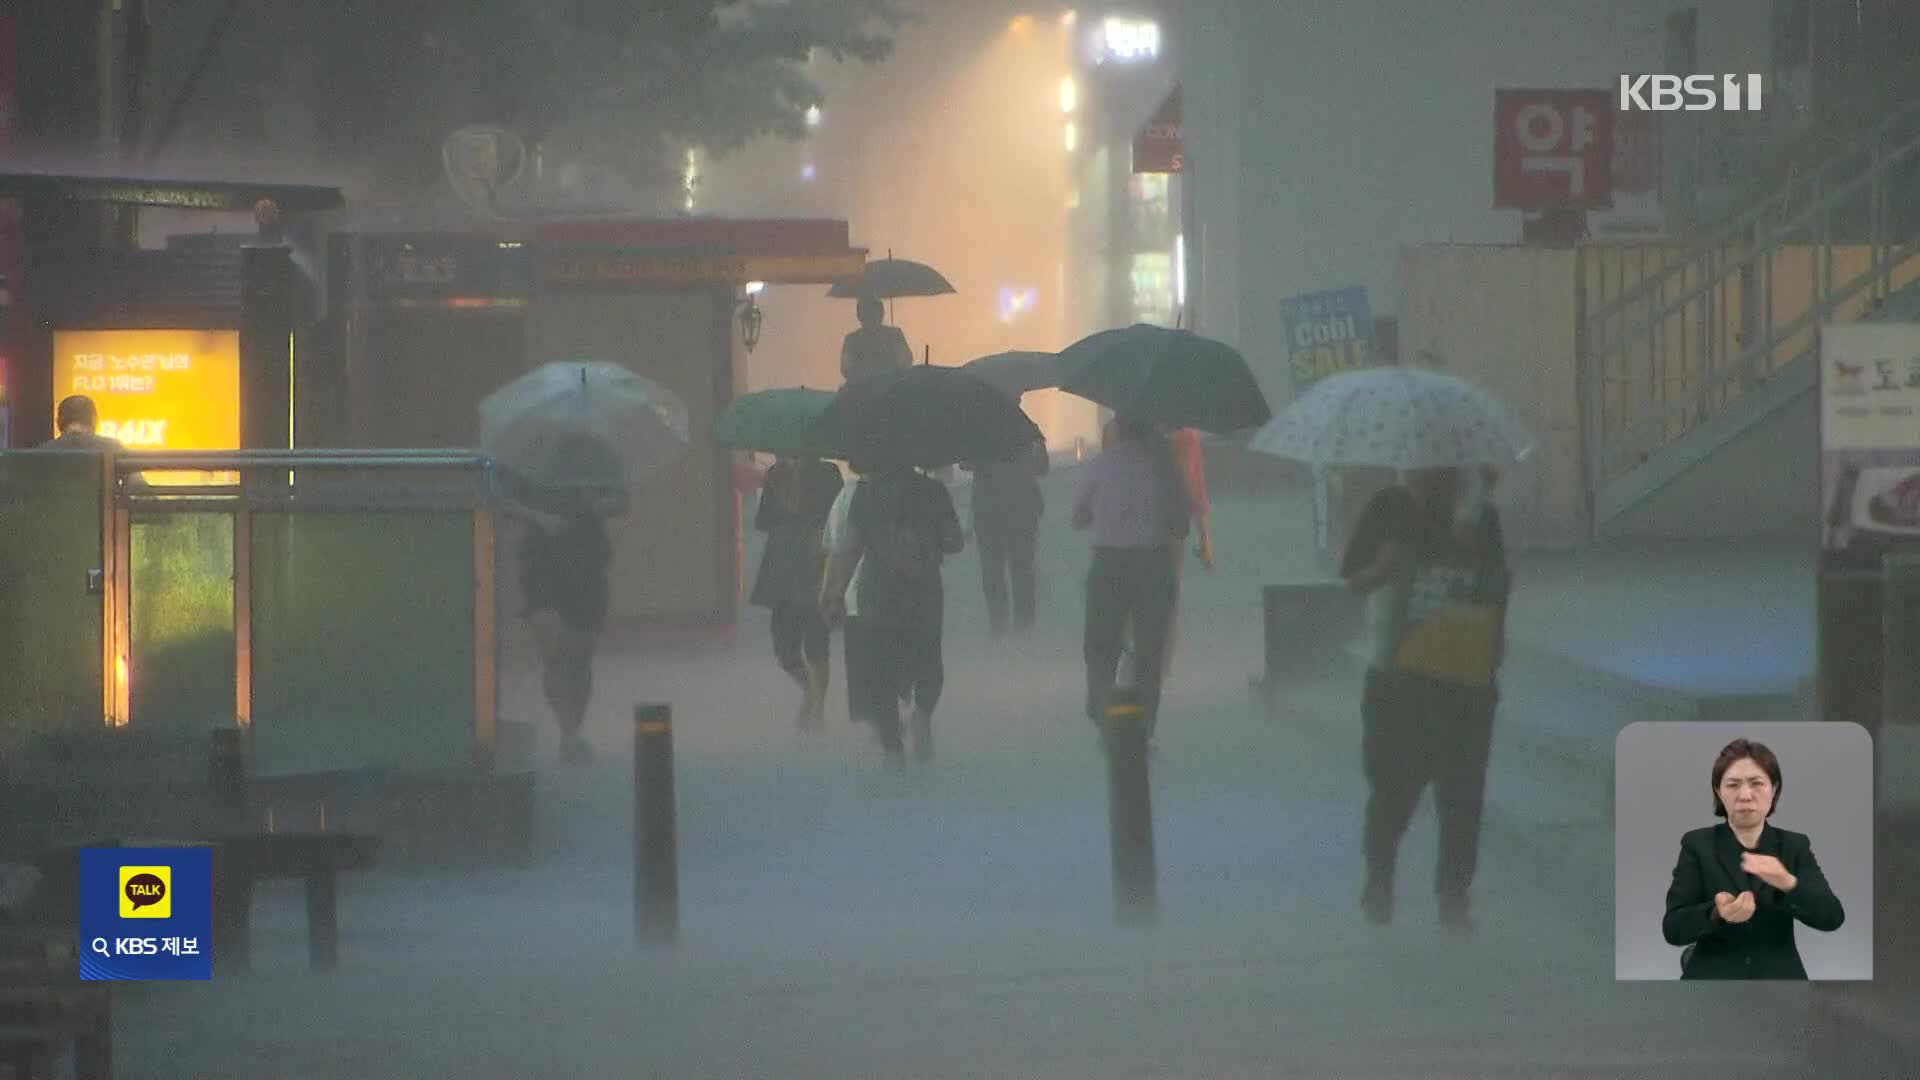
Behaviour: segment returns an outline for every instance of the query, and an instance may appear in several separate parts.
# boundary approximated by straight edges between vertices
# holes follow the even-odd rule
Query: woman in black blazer
[[[1781,770],[1776,756],[1764,745],[1741,739],[1728,744],[1716,759],[1712,773],[1715,814],[1728,820],[1718,825],[1686,832],[1667,896],[1663,933],[1669,945],[1683,946],[1682,979],[1807,979],[1807,975],[1794,941],[1795,920],[1821,931],[1836,931],[1844,922],[1844,910],[1824,878],[1806,835],[1777,828],[1767,823],[1781,789]]]

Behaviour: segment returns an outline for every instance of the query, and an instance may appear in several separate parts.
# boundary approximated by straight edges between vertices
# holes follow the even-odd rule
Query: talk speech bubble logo
[[[121,868],[120,916],[124,918],[169,918],[171,914],[171,867],[130,866]]]

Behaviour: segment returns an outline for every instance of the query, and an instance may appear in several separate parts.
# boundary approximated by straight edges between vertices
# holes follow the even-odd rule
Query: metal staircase
[[[1651,496],[1727,443],[1816,386],[1817,328],[1825,322],[1854,320],[1905,305],[1920,275],[1920,101],[1907,105],[1815,168],[1800,173],[1690,248],[1675,249],[1633,280],[1616,283],[1608,296],[1603,282],[1587,282],[1580,352],[1588,492],[1593,530]],[[1913,310],[1920,313],[1920,294],[1912,295]]]

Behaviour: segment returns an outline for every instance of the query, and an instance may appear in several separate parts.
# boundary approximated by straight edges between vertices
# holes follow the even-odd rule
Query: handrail
[[[1887,206],[1897,170],[1909,170],[1920,155],[1920,101],[1907,103],[1813,168],[1746,207],[1704,242],[1663,262],[1582,316],[1584,418],[1589,446],[1588,496],[1632,471],[1649,454],[1669,444],[1737,396],[1741,386],[1801,359],[1809,348],[1800,340],[1865,297],[1872,302],[1892,292],[1920,252],[1912,223],[1894,217]],[[1777,273],[1798,274],[1802,264],[1785,260],[1788,251],[1805,251],[1806,291],[1778,292]],[[1851,265],[1857,256],[1844,253],[1854,246],[1864,249],[1866,266],[1836,282],[1838,258]]]
[[[1883,155],[1868,170],[1825,194],[1822,204],[1804,208],[1794,217],[1769,229],[1768,236],[1758,239],[1738,255],[1731,255],[1724,248],[1713,252],[1729,259],[1718,274],[1707,276],[1640,320],[1631,331],[1624,331],[1613,337],[1602,337],[1599,332],[1609,310],[1617,312],[1618,302],[1603,307],[1600,313],[1587,317],[1596,340],[1592,355],[1602,356],[1612,352],[1621,342],[1636,341],[1644,333],[1708,294],[1722,288],[1731,279],[1770,258],[1779,245],[1766,242],[1812,225],[1821,214],[1829,212],[1833,203],[1841,201],[1869,188],[1890,169],[1920,154],[1920,137],[1913,142]],[[1668,265],[1691,261],[1707,252],[1695,252],[1686,259]],[[1626,295],[1640,291],[1637,286]]]
[[[1711,235],[1693,244],[1689,253],[1671,261],[1638,282],[1636,286],[1588,315],[1588,322],[1595,323],[1615,315],[1645,298],[1681,271],[1696,264],[1702,255],[1723,250],[1741,242],[1750,230],[1783,204],[1791,202],[1796,195],[1820,192],[1834,175],[1850,175],[1857,170],[1841,168],[1862,153],[1868,154],[1904,121],[1920,117],[1920,100],[1902,106],[1873,128],[1861,134],[1849,147],[1830,157],[1814,170],[1791,178],[1723,224]]]
[[[494,461],[484,454],[470,450],[248,450],[240,451],[125,451],[112,455],[116,473],[171,470],[190,471],[280,471],[308,469],[353,470],[491,469]]]
[[[1701,401],[1731,383],[1750,376],[1760,359],[1773,355],[1783,342],[1818,329],[1838,307],[1855,298],[1888,269],[1920,254],[1920,240],[1888,246],[1890,257],[1873,261],[1868,267],[1840,286],[1831,288],[1819,304],[1810,304],[1800,314],[1780,325],[1762,342],[1745,348],[1734,363],[1713,373],[1700,384],[1693,395],[1645,412],[1617,431],[1616,435],[1637,435],[1669,423],[1677,416],[1698,408]],[[1816,344],[1794,354],[1791,363],[1818,350]]]

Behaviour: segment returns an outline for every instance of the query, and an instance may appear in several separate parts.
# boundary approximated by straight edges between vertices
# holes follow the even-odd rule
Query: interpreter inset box
[[[1872,979],[1873,901],[1873,753],[1870,735],[1857,724],[1829,722],[1640,722],[1625,727],[1616,740],[1615,903],[1616,978],[1620,980],[1739,979],[1849,981]]]

